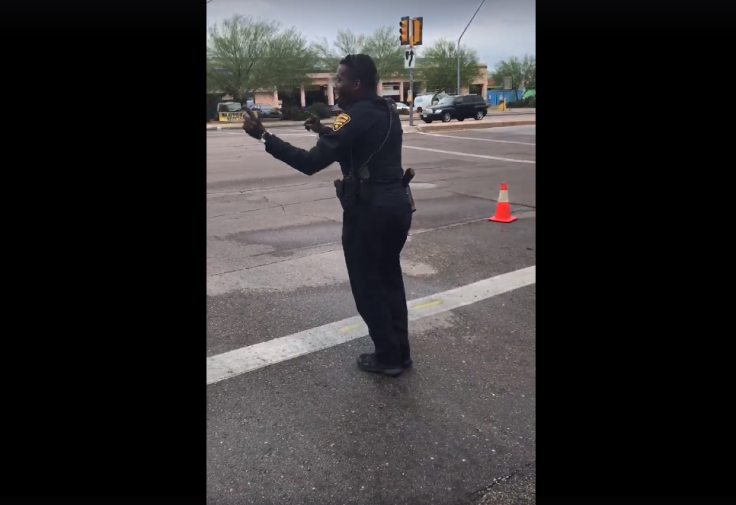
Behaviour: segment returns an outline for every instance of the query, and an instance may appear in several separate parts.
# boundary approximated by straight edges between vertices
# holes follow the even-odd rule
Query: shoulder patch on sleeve
[[[333,131],[336,131],[346,124],[351,120],[351,118],[348,114],[344,113],[340,113],[336,118],[333,125]]]

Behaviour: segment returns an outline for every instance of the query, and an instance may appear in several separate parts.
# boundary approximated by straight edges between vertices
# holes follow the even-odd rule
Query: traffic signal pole
[[[409,122],[410,127],[414,125],[413,117],[414,107],[414,69],[416,65],[416,56],[413,50],[415,46],[422,45],[423,33],[423,17],[412,18],[405,16],[400,19],[400,43],[402,46],[409,45],[409,50],[406,54],[410,55],[408,62],[410,85],[409,93],[411,97],[410,103]]]
[[[414,78],[413,69],[410,68],[409,71],[410,87],[410,91],[412,95],[412,99],[410,103],[409,121],[409,125],[412,126],[414,125],[413,121],[414,103],[414,94],[413,92],[414,88],[413,83],[414,85]],[[414,48],[411,45],[410,48]]]

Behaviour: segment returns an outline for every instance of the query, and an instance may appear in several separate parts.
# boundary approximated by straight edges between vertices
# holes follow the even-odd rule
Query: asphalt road
[[[208,504],[421,504],[534,503],[535,463],[535,288],[533,284],[411,322],[414,367],[396,380],[365,374],[355,368],[355,356],[372,348],[366,336],[207,385],[207,468]],[[253,349],[284,337],[356,316],[340,246],[341,210],[331,182],[340,175],[336,165],[308,178],[265,154],[263,146],[239,131],[207,132],[207,357],[209,361],[231,351]],[[523,126],[432,135],[406,134],[402,163],[418,172],[413,185],[417,206],[410,238],[402,256],[408,299],[415,300],[535,265],[535,126]],[[516,223],[502,224],[486,221],[494,212],[501,182],[507,182]],[[283,128],[274,133],[300,147],[311,148],[317,137],[298,128]]]

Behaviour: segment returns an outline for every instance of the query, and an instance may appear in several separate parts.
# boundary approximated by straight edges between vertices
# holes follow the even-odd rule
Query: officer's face
[[[344,65],[339,65],[335,78],[335,87],[337,94],[337,103],[340,107],[344,107],[353,102],[357,97],[357,93],[360,86],[360,81],[355,81],[351,79],[348,68]]]

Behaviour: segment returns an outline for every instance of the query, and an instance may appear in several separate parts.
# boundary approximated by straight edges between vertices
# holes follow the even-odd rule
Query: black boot
[[[403,368],[407,368],[411,367],[413,362],[410,356],[410,350],[407,344],[406,346],[402,346],[401,353],[402,358],[401,361],[401,365]]]
[[[388,367],[376,362],[374,353],[369,354],[361,354],[357,359],[357,364],[360,369],[365,372],[381,374],[393,377],[398,377],[403,372],[403,368],[400,366],[390,366]]]

